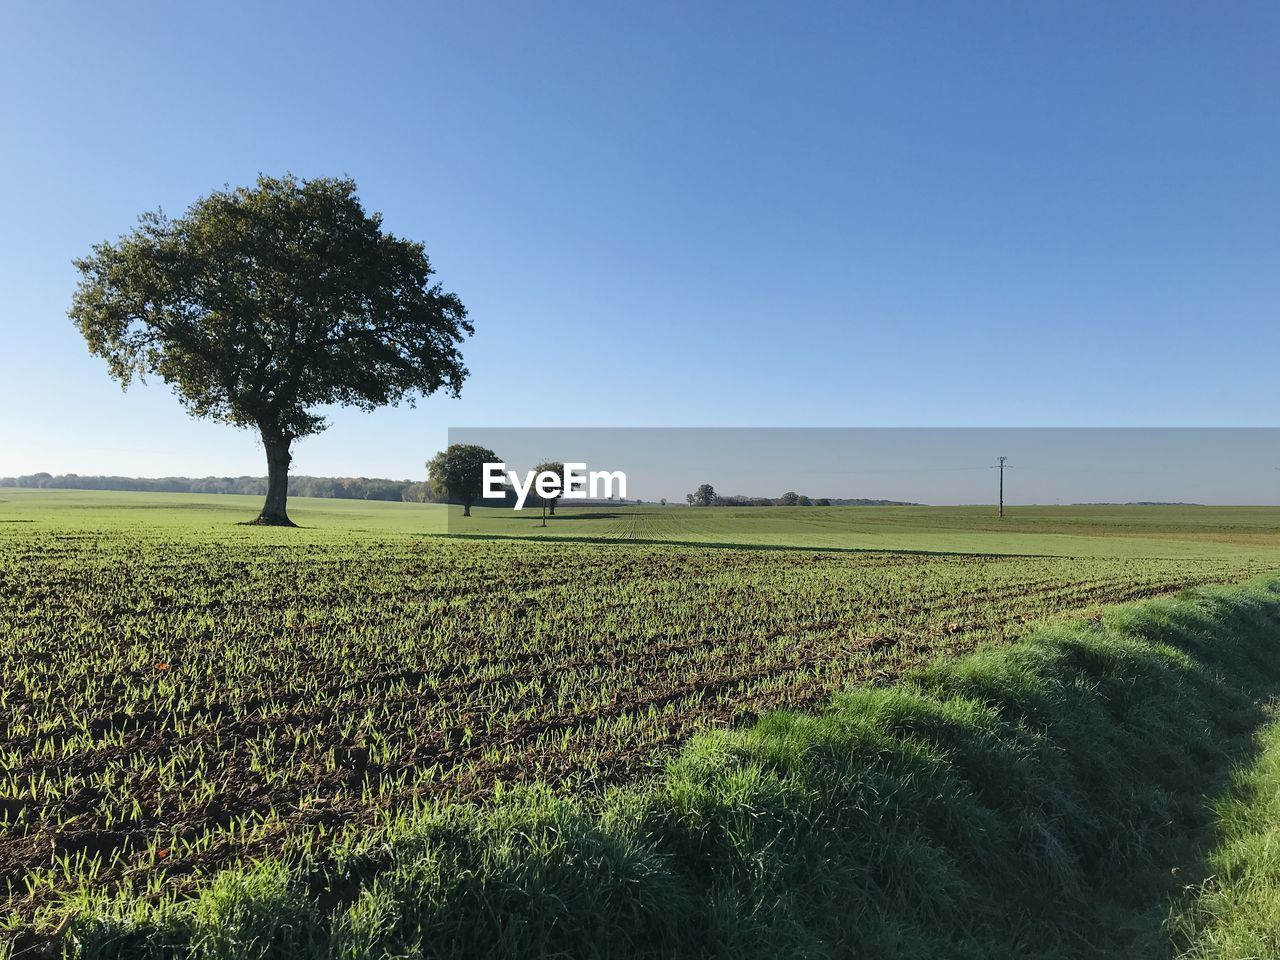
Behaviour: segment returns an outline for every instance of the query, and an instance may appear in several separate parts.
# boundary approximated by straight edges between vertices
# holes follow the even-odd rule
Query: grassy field
[[[909,667],[1018,637],[1034,622],[1095,616],[1106,605],[1280,569],[1280,508],[1016,508],[1001,522],[986,508],[819,508],[730,510],[642,507],[567,512],[542,529],[536,516],[484,510],[467,522],[439,506],[312,500],[290,504],[299,531],[237,526],[261,505],[256,498],[0,490],[0,711],[8,720],[0,750],[0,888],[9,910],[27,918],[86,888],[153,899],[202,886],[217,871],[246,858],[316,848],[446,799],[491,802],[498,787],[540,781],[581,793],[655,773],[694,732],[734,726],[775,708],[813,708],[850,684],[891,681]]]
[[[472,518],[463,518],[459,507],[294,497],[289,514],[306,531],[292,540],[450,535],[484,538],[640,542],[726,546],[985,554],[1029,554],[1055,556],[1263,556],[1280,554],[1280,507],[1187,507],[1071,506],[1011,507],[1001,520],[992,507],[696,508],[651,505],[585,509],[562,508],[544,529],[538,510],[514,511],[476,508]],[[123,530],[228,536],[232,525],[254,517],[262,506],[260,497],[0,488],[0,524],[30,524],[35,528],[66,533]]]

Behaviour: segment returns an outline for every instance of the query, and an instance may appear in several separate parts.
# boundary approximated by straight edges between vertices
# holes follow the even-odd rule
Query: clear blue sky
[[[0,474],[40,471],[148,475],[263,474],[262,452],[251,434],[188,419],[162,384],[122,393],[64,316],[76,277],[69,261],[157,206],[175,214],[211,187],[251,181],[259,171],[351,175],[393,231],[425,242],[443,283],[466,301],[478,332],[464,350],[472,375],[459,401],[431,397],[414,409],[335,414],[330,430],[296,448],[296,472],[417,477],[450,426],[567,425],[1266,425],[1280,425],[1280,55],[1280,5],[1269,3],[554,3],[165,3],[10,3],[0,9]]]

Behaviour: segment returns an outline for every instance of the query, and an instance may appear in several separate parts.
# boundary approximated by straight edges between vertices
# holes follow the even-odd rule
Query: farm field
[[[986,508],[666,509],[567,510],[544,531],[535,518],[477,510],[474,536],[456,536],[461,521],[437,506],[310,500],[290,505],[301,530],[238,527],[261,503],[255,498],[2,490],[0,494],[0,714],[6,718],[0,755],[0,889],[10,910],[27,916],[84,887],[149,895],[191,887],[237,860],[319,843],[334,834],[370,828],[411,807],[447,799],[483,802],[501,785],[541,780],[565,790],[588,790],[651,773],[694,731],[741,722],[776,707],[814,708],[845,685],[890,681],[910,665],[1019,637],[1029,623],[1094,615],[1104,605],[1280,569],[1280,508],[1017,508],[1001,523]]]
[[[1280,553],[1280,507],[1114,506],[1012,506],[1004,519],[995,518],[992,507],[693,508],[626,505],[610,509],[562,507],[544,529],[536,508],[519,512],[475,507],[472,518],[463,518],[459,506],[291,497],[290,514],[303,529],[290,541],[372,536],[415,537],[434,534],[509,539],[646,542],[721,546],[1079,556],[1239,556],[1246,552],[1262,556]],[[233,534],[233,525],[257,514],[261,497],[0,488],[0,523],[71,533],[110,530],[166,531],[223,538]]]

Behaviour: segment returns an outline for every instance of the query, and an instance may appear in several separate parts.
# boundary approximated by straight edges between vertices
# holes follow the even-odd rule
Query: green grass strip
[[[1273,706],[1271,722],[1258,737],[1258,759],[1237,774],[1227,795],[1216,807],[1219,842],[1207,860],[1208,876],[1196,887],[1196,896],[1173,913],[1174,928],[1188,946],[1180,955],[1185,960],[1260,960],[1280,956],[1280,723]]]
[[[1232,768],[1251,760],[1267,697],[1280,688],[1280,583],[1261,581],[1113,609],[1099,621],[1043,630],[1012,646],[994,647],[913,674],[898,686],[842,693],[820,715],[772,714],[745,729],[699,736],[656,781],[598,798],[563,798],[536,790],[507,794],[489,808],[454,806],[410,818],[336,849],[223,875],[194,902],[121,904],[87,892],[66,908],[78,911],[62,942],[69,955],[86,957],[813,957],[1156,957],[1170,954],[1169,901],[1200,877],[1215,812],[1205,799],[1227,794]],[[1250,832],[1257,818],[1279,823],[1280,734],[1275,734],[1255,792],[1240,786],[1221,812],[1234,831],[1212,868],[1234,879],[1200,906],[1225,930],[1240,922],[1275,945],[1277,835]]]

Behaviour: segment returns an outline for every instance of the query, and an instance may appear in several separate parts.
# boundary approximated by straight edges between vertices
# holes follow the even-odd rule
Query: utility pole
[[[992,468],[999,470],[999,509],[998,516],[1002,519],[1004,515],[1003,478],[1004,471],[1008,457],[1004,456],[999,456],[997,465]]]

